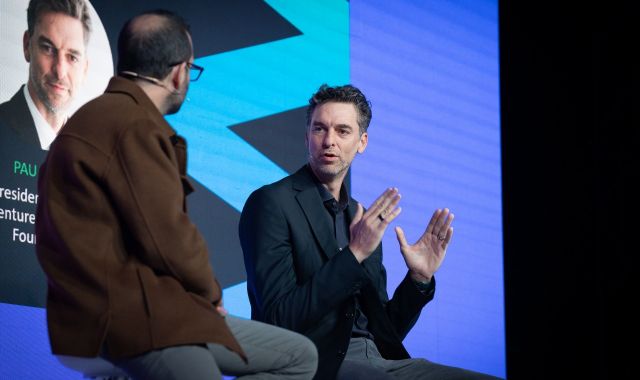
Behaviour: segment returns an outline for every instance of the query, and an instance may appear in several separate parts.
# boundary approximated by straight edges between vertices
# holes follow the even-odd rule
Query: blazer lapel
[[[23,85],[5,105],[10,112],[8,112],[3,116],[4,120],[0,120],[0,124],[5,124],[11,128],[18,136],[21,140],[29,144],[40,148],[40,141],[35,127],[35,123],[32,117],[26,100],[23,94],[25,85]]]
[[[295,178],[293,184],[294,190],[297,190],[296,199],[299,204],[316,239],[326,257],[330,259],[339,251],[339,248],[331,226],[325,214],[327,212],[319,195],[309,169],[305,166],[295,174]]]

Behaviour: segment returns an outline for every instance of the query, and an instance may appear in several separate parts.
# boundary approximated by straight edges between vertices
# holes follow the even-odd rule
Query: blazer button
[[[354,313],[350,312],[347,312],[345,315],[347,319],[350,319],[354,317]]]
[[[338,357],[344,357],[346,353],[344,352],[346,351],[340,350],[339,349],[337,353]]]

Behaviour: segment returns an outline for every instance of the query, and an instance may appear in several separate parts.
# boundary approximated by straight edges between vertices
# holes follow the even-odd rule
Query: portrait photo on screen
[[[0,68],[0,303],[44,307],[46,282],[35,255],[35,238],[34,227],[37,199],[37,173],[56,134],[68,117],[83,104],[102,93],[113,73],[113,62],[106,32],[95,10],[88,1],[85,13],[89,21],[85,22],[61,12],[34,12],[32,29],[28,31],[28,0],[3,0],[0,4],[0,46],[2,57]]]

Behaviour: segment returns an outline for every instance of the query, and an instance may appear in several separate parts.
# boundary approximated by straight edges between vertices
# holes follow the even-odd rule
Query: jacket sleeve
[[[380,299],[384,306],[384,310],[399,338],[404,339],[416,322],[420,315],[423,307],[434,298],[435,288],[435,277],[432,278],[429,290],[423,293],[417,287],[413,282],[408,273],[397,287],[391,300],[388,300],[386,285],[386,270],[382,264],[381,249],[379,251],[380,257],[371,257],[379,262],[379,271],[377,276],[370,276],[376,279],[374,282]]]
[[[150,120],[141,120],[124,131],[119,139],[114,157],[109,169],[115,182],[113,190],[115,201],[121,203],[115,208],[122,211],[121,219],[126,225],[124,229],[137,248],[133,254],[143,263],[153,269],[158,276],[172,276],[188,291],[199,295],[212,302],[217,302],[222,294],[214,279],[208,256],[206,245],[201,235],[186,213],[185,192],[174,145],[161,129]]]
[[[306,223],[306,220],[293,220],[285,214],[282,203],[291,201],[279,199],[275,192],[262,188],[251,194],[245,205],[240,219],[239,232],[247,273],[248,289],[252,304],[253,318],[299,332],[307,331],[351,297],[359,289],[367,283],[368,279],[364,271],[347,247],[333,255],[325,262],[311,246],[316,244],[310,235],[306,251],[294,251],[292,240],[292,231],[301,228],[300,223]]]

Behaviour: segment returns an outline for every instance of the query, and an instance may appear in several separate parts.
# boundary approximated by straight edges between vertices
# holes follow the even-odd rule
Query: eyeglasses
[[[192,62],[186,62],[186,63],[190,70],[190,81],[193,82],[197,81],[201,75],[204,70],[204,67],[198,65]]]
[[[200,77],[203,71],[204,71],[204,67],[198,65],[192,62],[185,62],[190,71],[190,81],[193,82],[197,81]],[[172,67],[180,64],[184,62],[178,62],[176,63],[170,64],[169,67]]]

